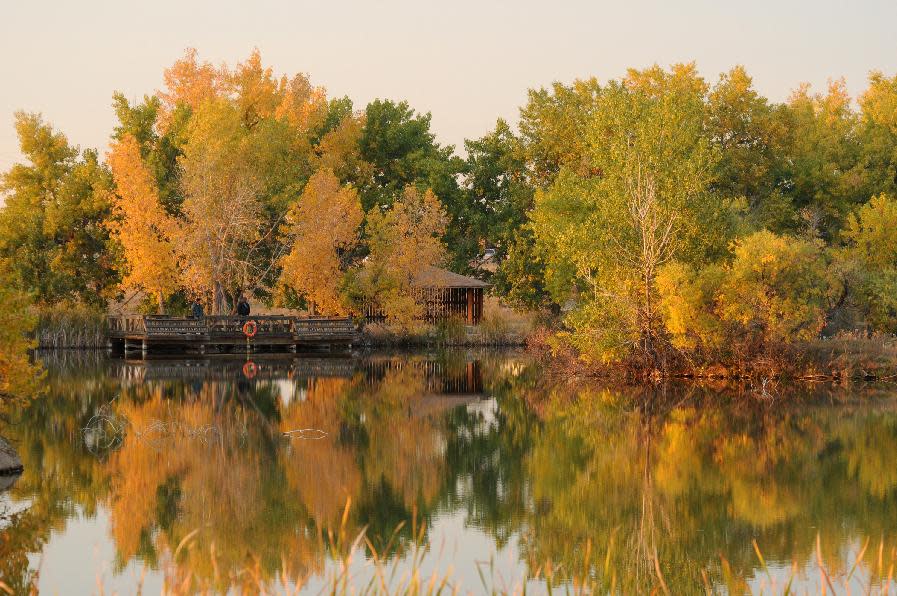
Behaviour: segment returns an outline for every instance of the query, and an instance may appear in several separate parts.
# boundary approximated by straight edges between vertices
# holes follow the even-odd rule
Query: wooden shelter
[[[427,267],[412,281],[412,293],[417,302],[424,307],[424,319],[431,323],[452,319],[460,319],[471,325],[479,325],[483,312],[484,291],[490,285],[480,280],[435,267]],[[386,318],[380,306],[370,301],[364,305],[364,316],[369,321],[381,321]]]

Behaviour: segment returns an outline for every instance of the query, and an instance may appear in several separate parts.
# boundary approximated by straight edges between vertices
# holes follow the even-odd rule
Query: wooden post
[[[467,323],[470,325],[476,324],[474,322],[474,290],[470,288],[466,289],[467,307]]]
[[[476,320],[477,325],[481,321],[483,314],[484,296],[484,292],[482,288],[477,290]]]
[[[148,344],[146,339],[142,339],[141,349],[143,358],[145,359],[148,353]]]

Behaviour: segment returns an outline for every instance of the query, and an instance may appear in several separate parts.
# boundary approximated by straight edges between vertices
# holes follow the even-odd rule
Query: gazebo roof
[[[437,267],[427,267],[415,278],[412,285],[416,287],[423,288],[484,288],[489,287],[489,284],[481,280],[471,277],[462,275]]]

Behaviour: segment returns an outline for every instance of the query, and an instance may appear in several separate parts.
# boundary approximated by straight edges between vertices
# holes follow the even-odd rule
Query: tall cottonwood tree
[[[133,136],[127,134],[112,146],[108,159],[115,180],[117,193],[114,199],[113,215],[108,224],[114,240],[121,246],[125,265],[122,286],[126,289],[144,291],[156,300],[158,313],[164,312],[165,300],[179,288],[179,275],[177,257],[173,240],[177,232],[176,223],[165,211],[159,199],[159,193],[156,181],[141,157],[139,144]]]
[[[297,203],[288,212],[283,230],[284,240],[293,246],[290,251],[283,259],[280,283],[293,290],[305,300],[314,312],[330,315],[346,314],[349,310],[341,288],[352,250],[358,242],[363,213],[357,191],[349,186],[341,186],[338,178],[329,170],[319,170],[309,181]]]
[[[601,92],[586,133],[588,166],[573,170],[566,167],[547,191],[538,193],[531,216],[537,244],[545,256],[551,287],[558,302],[573,298],[578,306],[566,319],[571,327],[570,340],[591,359],[607,361],[637,353],[652,366],[662,366],[663,340],[657,305],[656,275],[660,266],[674,257],[699,263],[723,250],[728,242],[724,225],[710,234],[709,222],[719,222],[719,204],[708,192],[715,157],[704,134],[703,82],[687,66],[667,72],[654,69],[630,73],[625,81],[609,83]]]
[[[261,194],[263,186],[254,145],[242,123],[242,113],[233,105],[221,99],[204,103],[191,118],[183,153],[179,160],[181,170],[180,183],[185,199],[183,205],[184,218],[180,225],[177,244],[185,286],[192,295],[203,298],[211,303],[216,314],[228,312],[243,289],[254,287],[259,276],[259,264],[253,260],[253,253],[266,230]]]

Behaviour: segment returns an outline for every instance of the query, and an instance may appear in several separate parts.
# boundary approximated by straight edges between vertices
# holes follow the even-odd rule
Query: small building
[[[470,325],[479,324],[483,313],[484,290],[490,285],[481,280],[459,274],[437,267],[427,267],[412,281],[412,292],[418,303],[424,306],[424,319],[428,322],[433,323],[454,318],[463,320]],[[366,319],[370,321],[382,321],[386,316],[376,304],[370,303],[365,306],[364,313]]]

